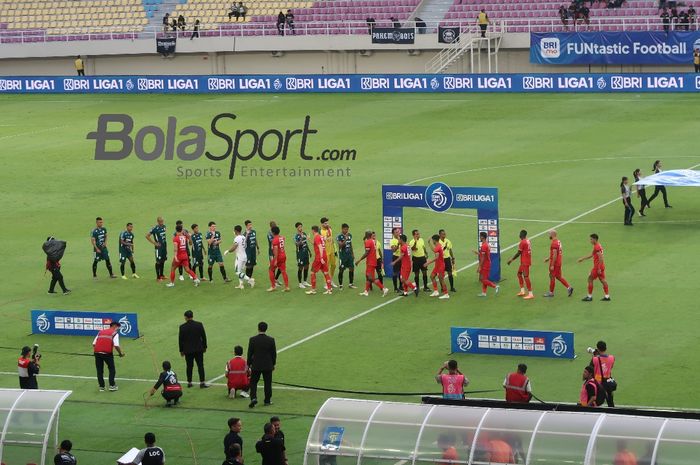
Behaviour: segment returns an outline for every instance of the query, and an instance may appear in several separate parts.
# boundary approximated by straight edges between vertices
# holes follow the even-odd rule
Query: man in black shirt
[[[161,465],[165,464],[164,451],[159,447],[155,446],[156,439],[154,434],[149,432],[145,434],[144,439],[146,446],[146,448],[140,450],[131,465]]]
[[[248,346],[247,363],[251,370],[250,391],[250,402],[249,407],[252,408],[258,403],[257,398],[257,385],[262,375],[264,381],[264,401],[265,405],[271,405],[272,387],[272,373],[276,364],[276,347],[274,338],[267,336],[266,333],[268,326],[266,322],[260,322],[258,325],[259,334],[250,338]]]
[[[670,26],[670,16],[666,8],[664,8],[660,16],[661,20],[662,20],[663,26],[664,31],[668,34]]]
[[[193,311],[187,310],[184,314],[185,322],[179,327],[179,351],[186,361],[186,370],[188,387],[192,387],[192,379],[194,363],[196,361],[200,382],[200,388],[205,388],[209,387],[205,382],[205,376],[203,360],[203,355],[207,349],[207,344],[206,333],[202,323],[193,320]]]
[[[242,459],[241,448],[237,443],[233,443],[230,448],[228,452],[229,457],[226,458],[222,464],[223,465],[243,465]]]
[[[279,417],[278,416],[274,416],[270,418],[270,422],[274,428],[274,437],[281,440],[284,447],[285,438],[285,436],[281,428],[281,422]]]
[[[242,428],[242,424],[239,418],[232,417],[228,420],[229,432],[224,439],[224,450],[227,461],[233,458],[232,453],[232,444],[238,444],[240,448],[242,455],[243,447],[243,441],[240,435]]]
[[[172,371],[171,363],[165,360],[162,364],[163,371],[159,376],[158,380],[155,385],[151,388],[150,393],[151,397],[163,385],[162,397],[166,400],[166,407],[171,407],[171,405],[177,405],[182,394],[182,389],[180,384],[174,371]]]
[[[284,451],[284,446],[282,441],[274,437],[275,428],[269,423],[264,424],[264,435],[256,444],[256,451],[262,456],[262,465],[284,465],[286,462]]]
[[[32,352],[31,348],[27,346],[24,346],[21,351],[21,355],[18,359],[18,366],[19,384],[21,389],[38,389],[37,373],[39,375],[40,367],[40,355]]]
[[[63,440],[60,445],[59,449],[59,453],[55,455],[54,460],[54,465],[77,465],[77,460],[70,452],[72,448],[72,442],[69,440]]]

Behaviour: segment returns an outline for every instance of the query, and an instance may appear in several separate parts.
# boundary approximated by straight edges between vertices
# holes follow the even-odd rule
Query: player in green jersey
[[[192,233],[190,237],[191,249],[192,266],[193,272],[199,270],[200,280],[204,281],[208,280],[204,276],[203,272],[204,256],[206,253],[203,244],[203,236],[199,229],[198,224],[192,224],[191,229]]]
[[[354,280],[354,271],[355,267],[354,260],[354,253],[352,243],[352,235],[349,231],[349,225],[344,222],[341,226],[341,233],[335,238],[338,245],[340,263],[338,279],[339,287],[341,290],[343,287],[343,278],[345,269],[348,269],[349,279],[349,288],[355,289]]]
[[[210,221],[208,225],[210,230],[206,234],[205,239],[208,244],[208,273],[209,281],[213,282],[213,267],[214,263],[218,263],[220,271],[225,282],[227,283],[231,281],[227,277],[222,254],[220,248],[220,244],[222,240],[220,232],[216,230],[216,222]]]
[[[91,233],[91,241],[94,254],[94,258],[92,266],[93,278],[97,280],[97,265],[100,261],[104,260],[108,271],[110,275],[110,278],[116,278],[113,272],[107,246],[107,241],[108,237],[106,228],[102,225],[104,224],[102,217],[96,217],[96,226]]]
[[[120,234],[119,243],[119,255],[121,276],[125,281],[127,278],[125,272],[125,264],[127,260],[130,262],[132,273],[132,278],[138,279],[139,277],[136,273],[136,267],[134,259],[134,243],[133,224],[130,222],[126,224],[126,230]]]
[[[297,232],[294,237],[296,248],[296,256],[298,268],[297,274],[299,283],[298,287],[303,289],[311,285],[307,282],[308,278],[309,265],[311,256],[310,250],[308,244],[308,236],[303,230],[303,224],[300,222],[296,222],[295,227]]]
[[[156,262],[155,265],[156,277],[158,281],[165,281],[164,268],[167,257],[167,243],[166,226],[163,218],[159,216],[157,219],[157,224],[147,233],[145,237],[155,248],[155,258]]]

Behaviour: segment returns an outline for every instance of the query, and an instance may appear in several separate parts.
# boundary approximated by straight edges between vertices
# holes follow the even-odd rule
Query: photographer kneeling
[[[21,355],[18,361],[19,384],[21,389],[38,389],[38,385],[37,376],[40,370],[40,364],[41,354],[37,353],[38,345],[35,345],[33,350],[28,346],[24,346],[21,351]]]

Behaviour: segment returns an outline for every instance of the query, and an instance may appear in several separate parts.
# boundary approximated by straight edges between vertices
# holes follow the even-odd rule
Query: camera
[[[32,353],[32,359],[39,360],[40,360],[42,356],[39,352],[38,354],[39,345],[38,344],[34,344],[33,346]]]
[[[594,355],[598,355],[598,350],[593,348],[594,347],[587,347],[587,352]]]

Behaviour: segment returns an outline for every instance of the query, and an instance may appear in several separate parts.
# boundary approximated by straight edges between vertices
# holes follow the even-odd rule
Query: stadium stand
[[[246,17],[238,19],[228,15],[233,1],[225,0],[68,0],[41,2],[29,0],[0,0],[0,43],[147,38],[162,34],[161,18],[166,12],[177,18],[181,13],[186,19],[188,26],[186,31],[177,31],[178,35],[189,37],[191,26],[196,19],[200,20],[201,37],[278,35],[275,25],[277,13],[291,9],[295,13],[296,35],[367,34],[366,18],[374,18],[377,26],[389,26],[393,16],[401,23],[410,26],[418,8],[426,3],[419,0],[324,0],[313,2],[297,0],[255,0],[243,3],[248,9]],[[485,7],[492,21],[498,21],[506,32],[540,32],[565,30],[558,15],[558,8],[569,3],[556,0],[454,0],[438,24],[472,26],[480,8]],[[621,8],[607,9],[604,2],[596,2],[590,6],[590,24],[570,24],[569,30],[657,30],[662,28],[656,0],[627,0]],[[435,31],[437,21],[428,27],[427,32]],[[696,19],[689,29],[697,30]]]

